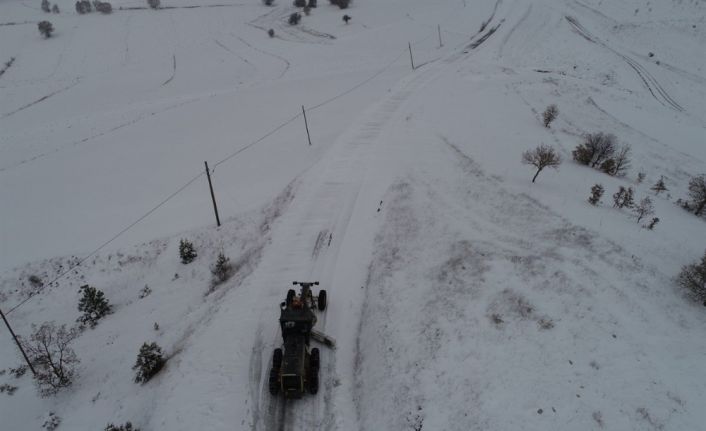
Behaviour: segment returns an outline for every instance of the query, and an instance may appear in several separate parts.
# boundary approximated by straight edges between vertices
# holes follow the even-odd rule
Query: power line
[[[99,246],[77,263],[61,273],[49,282],[48,284],[54,283],[79,266],[88,259],[93,256],[116,239],[153,213],[162,206],[193,183],[205,173],[201,172],[179,188],[136,220]],[[24,300],[9,310],[6,315],[10,314],[15,310],[23,305],[36,295],[30,295]]]

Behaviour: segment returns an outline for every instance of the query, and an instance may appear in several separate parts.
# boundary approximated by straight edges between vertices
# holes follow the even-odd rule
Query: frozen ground
[[[14,395],[0,394],[2,430],[39,429],[51,410],[63,419],[59,429],[88,430],[130,420],[142,429],[277,430],[489,430],[528,429],[697,430],[705,421],[705,309],[689,301],[673,282],[680,268],[702,256],[706,242],[705,224],[672,203],[685,195],[690,176],[706,173],[706,3],[701,0],[663,2],[584,0],[353,1],[348,26],[341,19],[343,12],[323,1],[297,28],[284,23],[294,8],[284,1],[269,9],[257,1],[163,2],[169,9],[149,11],[138,1],[115,1],[112,16],[74,14],[72,2],[59,2],[62,14],[47,16],[33,2],[0,0],[0,63],[16,58],[0,77],[0,305],[8,314],[17,333],[28,336],[34,322],[74,323],[79,286],[88,282],[104,291],[116,310],[94,329],[85,331],[74,345],[81,362],[75,385],[53,398],[39,398],[29,377],[0,376],[0,384],[19,386]],[[337,350],[322,350],[322,387],[318,395],[289,403],[271,398],[266,387],[272,351],[280,341],[277,308],[292,280],[317,279],[329,292],[330,306],[317,325],[338,340]],[[571,163],[571,152],[585,132],[608,131],[633,147],[632,166],[626,178],[614,178]],[[653,199],[660,222],[653,232],[641,227],[629,212],[612,208],[610,195],[620,186],[632,186],[640,199],[663,174],[670,192]],[[166,369],[142,387],[132,382],[135,356],[143,341],[157,341],[169,355]],[[559,171],[544,171],[532,185],[532,170],[519,162],[522,151],[543,143],[555,146],[565,159]],[[239,268],[228,282],[213,290],[209,268],[222,250]],[[215,229],[202,161],[210,162],[223,225]],[[5,330],[0,336],[0,370],[20,365],[20,357]],[[192,238],[200,256],[186,267],[177,260],[179,238]],[[552,102],[561,112],[550,130],[541,126],[541,112]],[[34,23],[47,17],[55,24],[56,36],[43,41]],[[599,207],[586,203],[591,185],[601,182],[607,190]],[[42,289],[29,286],[30,274],[49,282],[81,260],[82,264]],[[309,147],[300,112],[305,105],[313,142]],[[135,225],[100,250],[96,250],[138,219]],[[409,67],[409,41],[418,67]],[[138,298],[145,284],[153,293]]]

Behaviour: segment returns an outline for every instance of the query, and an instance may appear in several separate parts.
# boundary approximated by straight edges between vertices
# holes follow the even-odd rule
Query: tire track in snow
[[[257,70],[258,69],[245,58],[236,53],[226,46],[221,42],[217,39],[213,38],[214,43],[234,56],[243,62]]]
[[[522,26],[531,13],[532,8],[533,4],[530,4],[527,9],[523,15],[504,37],[498,50],[499,57],[502,57],[504,49],[507,44],[509,40],[517,29]]]
[[[172,73],[169,79],[168,79],[160,85],[163,86],[165,86],[169,84],[174,78],[176,73],[176,56],[177,55],[173,54],[173,66]]]
[[[682,113],[685,109],[679,105],[660,84],[641,64],[629,57],[617,51],[592,35],[587,29],[580,24],[576,18],[569,16],[565,16],[565,18],[576,32],[585,39],[590,42],[602,46],[615,54],[625,61],[636,73],[653,97],[664,106],[670,107]]]
[[[81,79],[77,79],[74,83],[63,88],[55,91],[36,100],[25,105],[10,112],[3,114],[0,119],[4,119],[29,108],[38,104],[56,95],[66,91],[79,84]]]
[[[285,68],[280,74],[277,79],[281,79],[289,69],[291,65],[289,61],[283,57],[279,56],[280,55],[273,54],[258,48],[252,45],[240,36],[236,36],[231,31],[230,35],[236,38],[244,44],[250,48],[263,54],[270,56],[279,60],[285,63]]]

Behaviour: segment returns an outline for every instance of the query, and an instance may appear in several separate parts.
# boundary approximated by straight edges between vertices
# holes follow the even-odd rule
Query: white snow
[[[295,8],[288,2],[162,0],[163,10],[151,10],[140,0],[114,1],[112,15],[76,15],[72,1],[58,0],[61,14],[44,14],[36,1],[0,0],[0,64],[16,59],[0,77],[0,306],[18,334],[28,339],[34,325],[48,320],[73,325],[77,319],[78,286],[88,283],[104,291],[115,311],[82,334],[72,346],[81,360],[75,384],[49,399],[38,396],[29,373],[18,380],[4,372],[0,384],[19,386],[15,394],[0,393],[1,430],[38,430],[53,411],[61,420],[58,430],[93,430],[128,421],[144,430],[481,430],[539,429],[698,430],[706,420],[705,309],[685,296],[674,281],[681,267],[702,257],[706,243],[705,221],[677,207],[692,176],[706,173],[706,5],[705,1],[503,0],[355,0],[345,12],[323,0],[296,28],[285,23]],[[279,345],[278,308],[293,280],[319,280],[331,301],[316,326],[337,340],[336,350],[322,348],[321,389],[317,395],[284,403],[266,390],[272,350]],[[584,133],[610,132],[632,147],[632,165],[626,178],[615,178],[572,162],[571,153]],[[621,186],[635,188],[637,200],[651,195],[660,223],[650,232],[627,211],[613,208],[611,195]],[[132,367],[141,343],[156,341],[168,355],[167,367],[146,385],[135,384]],[[542,143],[554,146],[565,160],[558,171],[544,170],[533,185],[533,170],[519,162],[521,153]],[[230,281],[214,288],[209,269],[221,251],[238,267]],[[23,363],[8,331],[0,331],[0,371]],[[210,165],[223,226],[216,229],[202,161]],[[188,266],[179,263],[179,239],[192,239],[200,256]],[[552,102],[559,106],[559,116],[548,130],[541,125],[541,112]],[[607,190],[598,207],[585,202],[596,182]],[[46,18],[55,25],[54,37],[43,40],[35,25]],[[663,174],[669,191],[656,197],[650,188]],[[309,146],[300,107],[305,106],[313,145]],[[27,278],[39,275],[46,285],[33,289]],[[408,42],[417,68],[410,68]],[[140,299],[145,284],[153,293]]]

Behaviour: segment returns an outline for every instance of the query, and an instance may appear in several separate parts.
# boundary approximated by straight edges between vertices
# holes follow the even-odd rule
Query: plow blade
[[[335,349],[336,345],[335,340],[331,337],[319,331],[315,330],[312,329],[311,334],[311,338],[321,343],[330,348]]]

